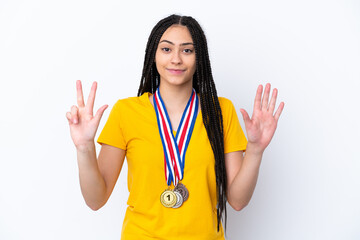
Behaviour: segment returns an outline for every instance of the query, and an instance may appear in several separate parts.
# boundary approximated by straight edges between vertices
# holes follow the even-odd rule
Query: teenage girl
[[[232,103],[225,98],[218,97],[213,79],[205,36],[198,22],[191,17],[172,15],[159,21],[152,31],[148,40],[138,96],[117,101],[110,114],[106,124],[97,141],[101,146],[100,154],[96,155],[94,139],[100,120],[107,105],[102,106],[94,115],[93,111],[97,82],[93,83],[87,103],[84,103],[81,82],[76,81],[77,95],[77,106],[73,106],[66,116],[69,122],[71,136],[77,151],[81,190],[87,205],[94,210],[100,209],[107,201],[113,190],[126,156],[128,165],[128,183],[129,197],[122,232],[122,239],[182,239],[193,240],[225,239],[221,219],[226,219],[226,201],[234,209],[239,211],[249,203],[256,184],[263,153],[273,136],[284,105],[283,101],[275,111],[277,89],[273,90],[270,97],[270,84],[266,84],[264,91],[262,84],[258,87],[255,98],[253,113],[251,119],[245,109],[240,109],[244,121],[248,139],[245,138]]]

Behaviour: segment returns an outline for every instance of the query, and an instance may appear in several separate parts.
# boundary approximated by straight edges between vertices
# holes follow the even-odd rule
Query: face
[[[156,66],[158,71],[160,75],[160,84],[162,85],[166,84],[177,85],[192,84],[193,75],[196,69],[196,62],[195,51],[193,41],[190,33],[186,26],[177,25],[173,25],[166,30],[161,38],[156,52],[155,59]]]

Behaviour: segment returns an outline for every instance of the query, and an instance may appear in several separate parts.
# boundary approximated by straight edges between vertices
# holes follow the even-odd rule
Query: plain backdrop
[[[207,36],[213,73],[219,95],[229,98],[237,109],[244,108],[251,113],[257,85],[269,82],[279,90],[279,100],[286,103],[274,138],[264,155],[257,186],[250,204],[240,212],[233,211],[228,204],[227,239],[255,240],[360,239],[360,165],[359,148],[360,26],[360,0],[312,0],[290,1],[283,0],[227,1],[155,1],[80,1],[76,0],[50,1],[41,0],[25,1],[0,0],[0,7],[0,207],[0,239],[8,240],[15,239],[119,239],[128,195],[126,182],[127,168],[125,163],[113,193],[106,205],[96,213],[89,209],[82,198],[79,183],[75,148],[71,140],[65,114],[76,101],[75,81],[82,80],[86,99],[92,82],[98,81],[95,110],[104,104],[110,104],[100,124],[98,134],[105,123],[112,106],[119,99],[136,95],[143,65],[145,46],[152,27],[161,19],[173,13],[193,16],[200,22]],[[239,110],[240,123],[244,127]]]

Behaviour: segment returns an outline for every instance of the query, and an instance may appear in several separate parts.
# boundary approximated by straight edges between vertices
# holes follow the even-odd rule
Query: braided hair
[[[225,165],[223,126],[222,114],[212,74],[208,51],[206,38],[204,33],[198,22],[194,18],[187,16],[172,15],[161,20],[155,25],[148,39],[145,54],[144,64],[138,94],[140,96],[146,92],[154,93],[158,87],[160,82],[160,76],[156,68],[155,57],[159,42],[164,32],[172,25],[181,25],[187,27],[192,37],[194,44],[196,59],[196,70],[193,77],[193,87],[199,95],[202,112],[203,121],[215,158],[215,166],[217,197],[218,202],[217,209],[217,231],[219,231],[221,218],[225,214],[225,230],[227,217],[226,208],[226,196],[227,179]]]

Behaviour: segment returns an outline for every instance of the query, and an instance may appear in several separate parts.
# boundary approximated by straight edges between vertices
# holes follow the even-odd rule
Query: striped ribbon
[[[190,141],[190,140],[194,126],[198,112],[198,97],[194,89],[184,111],[176,133],[176,137],[174,137],[171,122],[158,88],[154,94],[153,97],[158,126],[164,152],[164,165],[166,182],[169,187],[173,181],[175,187],[179,181],[183,179],[185,163],[185,154]]]

